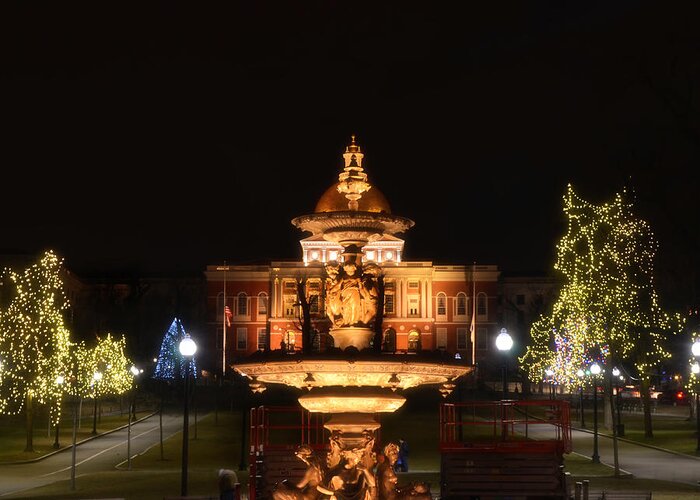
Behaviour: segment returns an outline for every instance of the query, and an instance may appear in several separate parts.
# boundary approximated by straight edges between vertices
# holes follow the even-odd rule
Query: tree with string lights
[[[659,304],[653,276],[653,265],[658,246],[649,224],[635,216],[630,195],[625,191],[617,194],[611,202],[595,205],[580,198],[570,184],[564,197],[564,210],[568,223],[567,232],[558,243],[555,270],[563,273],[564,283],[550,313],[542,316],[532,325],[531,343],[521,361],[532,380],[542,380],[546,369],[550,369],[555,383],[573,386],[579,386],[578,370],[598,360],[603,362],[610,374],[615,364],[625,362],[634,367],[641,382],[641,390],[645,408],[645,433],[651,437],[651,419],[649,389],[655,370],[671,356],[666,347],[668,337],[681,331],[683,322],[681,316],[665,313]]]
[[[89,368],[86,373],[88,377],[94,377],[94,373],[102,373],[99,382],[91,385],[88,393],[93,397],[100,397],[110,395],[120,395],[130,390],[133,382],[133,375],[130,370],[132,363],[126,354],[126,340],[123,335],[119,338],[114,338],[110,332],[104,337],[98,337],[96,345],[88,350],[87,363]]]
[[[5,269],[2,276],[4,306],[0,312],[0,361],[2,368],[0,379],[0,412],[10,414],[25,412],[27,436],[25,451],[33,451],[33,414],[35,402],[49,405],[50,420],[55,424],[59,421],[62,395],[65,389],[61,382],[68,368],[70,339],[70,334],[64,323],[63,312],[68,305],[61,276],[63,262],[53,252],[48,251],[34,264],[22,271]]]
[[[178,349],[179,343],[182,339],[189,336],[185,330],[180,319],[175,318],[164,335],[158,355],[153,377],[158,380],[171,381],[177,378],[184,379],[186,373],[186,365],[181,362],[182,357]],[[194,355],[190,361],[190,372],[196,377],[196,368]]]

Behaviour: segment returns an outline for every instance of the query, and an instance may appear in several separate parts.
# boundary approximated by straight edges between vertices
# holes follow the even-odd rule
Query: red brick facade
[[[471,362],[472,352],[470,325],[474,315],[476,330],[476,344],[474,348],[477,362],[487,357],[493,349],[493,340],[499,331],[497,305],[499,271],[496,266],[438,266],[428,262],[396,262],[383,265],[385,288],[385,313],[383,321],[384,349],[411,352],[419,349],[428,350],[441,349],[461,356]],[[296,294],[296,279],[306,278],[307,297],[312,305],[312,322],[319,335],[314,340],[313,350],[323,350],[329,341],[327,334],[330,325],[324,313],[324,268],[321,263],[273,262],[268,266],[226,266],[208,266],[206,273],[209,334],[207,349],[210,369],[220,371],[223,362],[224,328],[227,364],[258,350],[282,348],[300,350],[302,341]],[[232,313],[230,324],[224,325],[224,278],[226,303]],[[477,303],[472,301],[476,291]],[[270,332],[268,345],[266,333]]]

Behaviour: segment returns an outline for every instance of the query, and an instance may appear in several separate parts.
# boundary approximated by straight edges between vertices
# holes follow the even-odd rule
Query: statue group
[[[322,498],[332,500],[431,500],[432,496],[426,483],[416,482],[401,486],[394,470],[399,450],[398,445],[390,443],[385,446],[382,453],[377,454],[372,451],[374,439],[370,438],[363,447],[341,450],[338,445],[338,441],[331,436],[331,448],[327,455],[326,464],[322,463],[308,445],[300,445],[296,451],[295,455],[307,465],[304,477],[295,485],[290,485],[285,481],[278,483],[272,493],[273,500],[314,500]]]
[[[326,312],[334,327],[369,327],[376,315],[378,292],[377,279],[380,269],[376,264],[370,263],[363,266],[355,255],[350,255],[343,263],[329,262],[326,266],[326,285],[327,305]]]

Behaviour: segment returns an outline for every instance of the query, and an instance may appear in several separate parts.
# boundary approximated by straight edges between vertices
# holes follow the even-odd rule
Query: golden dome
[[[348,200],[343,193],[338,192],[338,182],[329,187],[319,200],[314,211],[315,213],[326,212],[348,211]],[[391,210],[388,202],[383,194],[373,185],[369,191],[363,193],[361,197],[358,201],[359,203],[358,210],[361,211],[378,213],[382,212],[390,214]]]

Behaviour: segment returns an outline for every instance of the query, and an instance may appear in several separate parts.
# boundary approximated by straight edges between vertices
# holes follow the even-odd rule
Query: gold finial
[[[351,138],[351,144],[346,148],[346,152],[360,152],[361,148],[356,144],[356,135],[352,133]]]

